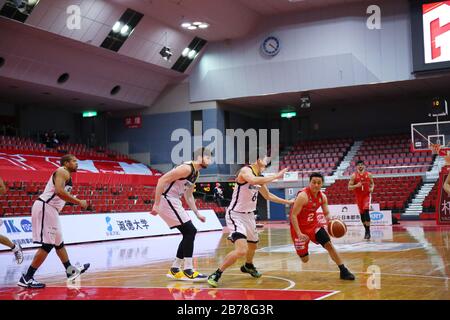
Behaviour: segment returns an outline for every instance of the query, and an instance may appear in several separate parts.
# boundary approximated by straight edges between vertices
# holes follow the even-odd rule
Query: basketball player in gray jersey
[[[208,149],[200,148],[194,152],[194,160],[180,165],[163,175],[158,181],[155,193],[155,202],[152,210],[152,214],[159,214],[161,217],[171,229],[176,228],[180,231],[183,237],[178,247],[176,258],[166,277],[176,280],[191,281],[206,281],[206,276],[194,270],[192,260],[195,237],[197,230],[193,224],[190,217],[183,207],[181,199],[183,195],[188,205],[200,221],[205,222],[205,217],[200,214],[196,206],[193,191],[201,169],[207,168],[211,161],[211,153]]]
[[[256,227],[255,213],[258,195],[260,192],[265,199],[273,202],[288,205],[292,205],[295,200],[287,200],[280,198],[269,192],[266,184],[283,177],[287,169],[285,169],[272,176],[267,177],[263,177],[262,173],[270,161],[270,157],[267,156],[265,151],[259,150],[257,161],[240,169],[235,180],[236,184],[229,207],[227,208],[226,217],[227,227],[231,230],[230,240],[234,243],[235,249],[228,254],[217,270],[208,277],[208,283],[214,287],[218,287],[218,282],[223,272],[237,261],[240,257],[246,257],[246,263],[241,267],[241,271],[247,273],[256,278],[262,277],[253,264],[253,260],[259,239]]]
[[[67,201],[81,206],[85,210],[88,206],[86,200],[80,200],[70,194],[72,187],[72,181],[71,174],[77,171],[78,165],[77,158],[69,154],[61,157],[60,161],[61,167],[56,170],[49,179],[44,191],[34,203],[32,207],[32,224],[33,242],[41,244],[41,246],[37,251],[31,264],[26,274],[23,274],[18,283],[19,286],[27,288],[44,288],[45,284],[39,282],[34,279],[34,275],[37,270],[45,260],[54,246],[58,256],[64,266],[68,280],[72,281],[83,273],[89,268],[90,264],[85,264],[81,267],[76,267],[71,265],[67,252],[64,245],[59,216]]]

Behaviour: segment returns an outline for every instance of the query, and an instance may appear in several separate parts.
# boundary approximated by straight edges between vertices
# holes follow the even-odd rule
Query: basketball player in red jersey
[[[298,193],[292,209],[290,213],[290,219],[291,225],[290,227],[291,235],[296,251],[303,263],[309,262],[309,257],[308,246],[310,241],[323,246],[328,252],[330,256],[340,269],[340,278],[344,280],[354,280],[355,276],[346,268],[334,247],[328,234],[324,227],[326,221],[320,221],[317,211],[321,206],[326,219],[329,220],[329,209],[326,195],[320,191],[324,181],[323,175],[319,173],[312,173],[310,176],[310,185]]]
[[[348,186],[348,190],[355,192],[356,200],[359,210],[361,216],[361,220],[365,228],[365,235],[364,239],[368,240],[371,238],[370,229],[370,214],[369,214],[371,198],[371,194],[374,189],[374,183],[373,179],[372,174],[366,171],[364,162],[360,160],[356,162],[357,167],[357,171],[353,173],[350,179]]]

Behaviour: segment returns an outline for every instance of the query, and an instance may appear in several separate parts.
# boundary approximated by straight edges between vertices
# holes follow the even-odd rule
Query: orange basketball
[[[347,232],[347,228],[346,224],[342,221],[338,219],[333,220],[329,221],[328,226],[328,232],[330,235],[331,236],[335,238],[339,238],[343,237],[346,233]]]

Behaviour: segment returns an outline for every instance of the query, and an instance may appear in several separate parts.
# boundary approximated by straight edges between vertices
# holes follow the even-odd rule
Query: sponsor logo
[[[371,220],[378,221],[382,220],[384,217],[383,213],[379,212],[371,212],[370,215]]]
[[[24,232],[32,232],[32,224],[29,220],[25,219],[22,219],[21,222],[21,227]]]
[[[22,231],[14,225],[15,220],[4,220],[4,223],[7,233],[19,233]]]
[[[105,217],[106,227],[106,236],[116,236],[120,234],[118,231],[114,231],[111,222],[111,218],[108,216]]]

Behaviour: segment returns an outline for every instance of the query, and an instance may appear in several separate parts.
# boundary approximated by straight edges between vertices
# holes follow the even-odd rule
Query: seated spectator
[[[47,148],[51,148],[53,147],[52,142],[50,136],[48,132],[45,132],[44,135],[42,143],[43,142]]]
[[[52,135],[51,142],[53,146],[52,146],[53,148],[57,147],[60,143],[57,136],[56,132],[53,132]]]

